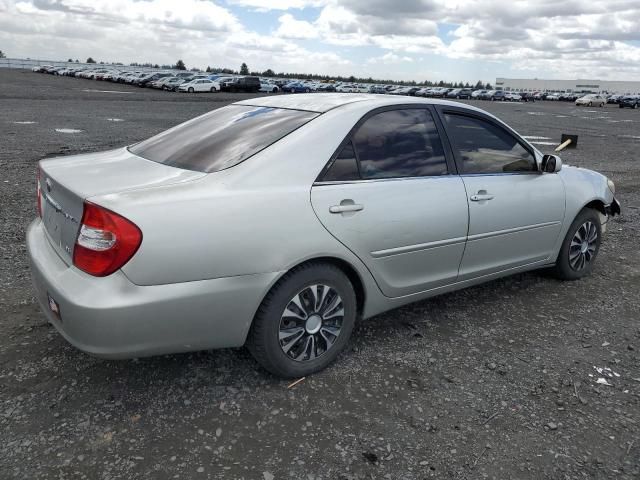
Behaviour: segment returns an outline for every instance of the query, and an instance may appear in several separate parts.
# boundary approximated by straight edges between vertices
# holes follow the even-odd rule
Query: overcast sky
[[[251,69],[367,76],[398,79],[468,81],[495,81],[495,77],[588,78],[619,80],[640,80],[640,0],[534,0],[528,1],[458,0],[0,0],[0,48],[7,56],[49,59],[86,58],[108,61],[170,63],[182,58],[188,67],[225,66],[237,69],[244,60]]]

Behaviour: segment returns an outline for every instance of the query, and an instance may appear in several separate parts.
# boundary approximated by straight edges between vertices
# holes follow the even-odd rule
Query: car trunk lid
[[[118,150],[43,160],[40,163],[40,185],[42,212],[42,220],[50,242],[63,260],[68,264],[72,263],[74,246],[82,220],[84,200],[92,197],[131,190],[156,187],[196,180],[207,174],[165,165],[141,158],[123,148]]]

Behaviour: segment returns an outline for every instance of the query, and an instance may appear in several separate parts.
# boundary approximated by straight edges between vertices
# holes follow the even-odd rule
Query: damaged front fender
[[[621,213],[621,208],[620,204],[617,199],[614,198],[611,204],[605,206],[605,211],[607,215],[613,217],[611,216],[620,215]]]

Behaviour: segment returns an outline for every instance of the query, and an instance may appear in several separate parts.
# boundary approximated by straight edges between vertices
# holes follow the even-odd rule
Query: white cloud
[[[319,37],[315,26],[309,22],[295,19],[292,14],[283,14],[278,20],[280,24],[275,33],[279,37],[291,39],[310,39]]]
[[[387,52],[387,53],[379,57],[373,57],[368,59],[367,62],[369,64],[383,64],[387,65],[394,64],[399,64],[405,62],[414,62],[413,58],[406,56],[400,56],[395,54],[391,52]]]

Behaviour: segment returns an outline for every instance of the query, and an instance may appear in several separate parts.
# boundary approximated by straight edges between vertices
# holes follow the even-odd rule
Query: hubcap
[[[322,326],[322,319],[319,315],[315,314],[308,317],[306,321],[305,328],[307,333],[312,335],[318,332]]]
[[[587,221],[578,228],[571,242],[569,250],[569,264],[574,271],[580,271],[593,261],[596,252],[598,233],[596,226],[593,222]]]
[[[316,359],[332,348],[341,332],[345,312],[342,299],[336,290],[326,285],[316,284],[304,288],[292,298],[284,309],[279,326],[279,343],[282,350],[291,359],[304,362]]]

